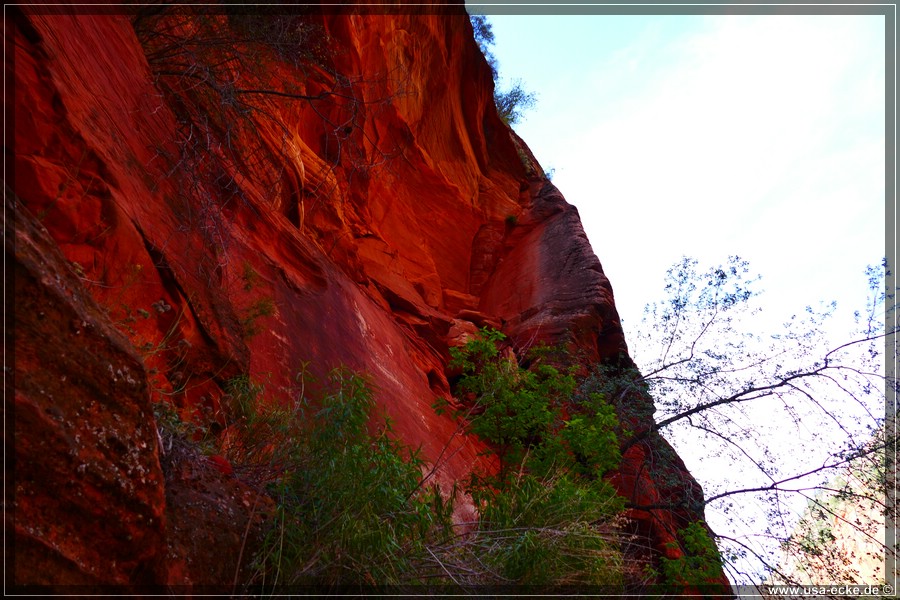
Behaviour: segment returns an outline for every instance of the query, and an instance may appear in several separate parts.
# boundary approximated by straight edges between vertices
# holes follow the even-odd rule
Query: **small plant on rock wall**
[[[239,309],[241,325],[243,329],[245,339],[250,339],[262,331],[259,320],[264,317],[269,317],[276,314],[276,306],[274,300],[271,296],[263,296],[252,301],[242,309]],[[241,286],[244,292],[251,292],[258,287],[262,278],[249,262],[244,260],[240,276]]]
[[[182,419],[175,406],[164,400],[153,402],[153,410],[161,451],[163,455],[171,449],[176,440],[181,440],[180,443],[189,443],[197,448],[204,454],[217,454],[219,447],[218,443],[207,427],[200,425],[189,420]]]
[[[265,297],[257,299],[253,302],[245,309],[241,319],[241,324],[243,328],[245,338],[249,339],[262,331],[262,329],[259,323],[259,319],[275,315],[276,311],[274,300],[270,297]]]
[[[680,550],[682,555],[674,560],[664,557],[660,558],[661,572],[652,571],[654,575],[661,576],[663,581],[673,589],[690,589],[701,590],[714,584],[721,579],[722,558],[714,541],[710,536],[705,524],[701,521],[697,521],[678,531],[679,544],[674,542],[669,545]]]

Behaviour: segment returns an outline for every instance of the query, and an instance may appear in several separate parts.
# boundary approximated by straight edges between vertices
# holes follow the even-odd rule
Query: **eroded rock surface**
[[[14,448],[7,447],[8,456],[14,456],[10,512],[15,551],[14,576],[17,582],[78,585],[109,584],[146,584],[163,580],[164,508],[163,476],[157,453],[157,437],[145,367],[129,341],[110,323],[103,310],[74,275],[46,231],[6,188],[6,257],[13,265],[13,328],[14,368],[5,397],[11,400]]]
[[[585,363],[630,364],[610,284],[584,233],[577,211],[546,178],[525,145],[496,115],[490,74],[461,6],[432,15],[305,14],[286,24],[306,41],[300,48],[315,59],[255,50],[247,78],[204,87],[176,57],[205,26],[235,32],[262,26],[238,12],[181,22],[151,9],[131,15],[79,14],[71,10],[10,9],[6,28],[12,44],[13,93],[4,100],[14,113],[11,190],[19,200],[7,211],[7,257],[15,266],[15,486],[16,577],[17,583],[138,583],[199,584],[235,575],[255,500],[224,463],[212,471],[189,462],[162,470],[151,402],[167,402],[181,417],[227,437],[231,427],[223,401],[227,382],[240,374],[267,381],[270,398],[290,398],[304,363],[318,376],[339,364],[368,373],[396,433],[436,467],[435,478],[446,489],[483,463],[481,441],[458,434],[456,422],[430,408],[435,397],[449,397],[448,347],[460,345],[482,325],[501,328],[519,350],[537,342],[564,343]],[[652,438],[632,449],[615,481],[623,495],[651,502],[697,488],[686,470],[659,480],[645,467],[665,441]],[[673,531],[700,515],[689,512],[633,511],[636,528],[652,548],[668,553]],[[181,45],[167,46],[153,32],[168,25]],[[199,503],[177,500],[179,485]],[[212,46],[189,46],[200,57]],[[198,527],[197,536],[186,536],[183,527]]]

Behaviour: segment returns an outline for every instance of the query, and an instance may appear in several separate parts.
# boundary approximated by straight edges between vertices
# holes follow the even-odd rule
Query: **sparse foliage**
[[[858,331],[843,343],[829,343],[827,327],[835,311],[834,303],[795,315],[777,332],[747,331],[747,323],[759,322],[757,281],[746,262],[734,256],[724,265],[700,271],[695,260],[685,258],[669,271],[666,287],[667,300],[648,305],[636,350],[643,373],[635,378],[635,385],[643,386],[655,397],[658,411],[654,425],[630,436],[627,446],[661,430],[685,452],[699,445],[708,464],[721,461],[723,471],[731,471],[736,477],[706,484],[705,510],[717,512],[732,532],[719,535],[718,541],[733,581],[758,584],[766,572],[790,584],[798,581],[782,569],[782,546],[810,561],[830,550],[829,529],[810,525],[801,536],[792,535],[798,515],[809,502],[815,514],[835,516],[825,497],[852,497],[877,505],[882,514],[893,516],[894,508],[885,501],[885,470],[875,469],[865,490],[835,478],[852,464],[871,460],[896,440],[883,437],[885,389],[896,392],[897,382],[885,368],[885,360],[896,361],[896,348],[883,346],[893,332],[880,316],[894,314],[895,291],[883,288],[886,266],[869,268],[870,304],[857,316]],[[827,582],[868,583],[853,577],[852,565],[833,560],[828,562]],[[895,551],[882,545],[882,553]]]
[[[508,124],[513,125],[519,122],[522,116],[523,111],[533,108],[536,102],[536,95],[532,92],[527,92],[523,87],[521,80],[516,79],[513,83],[511,88],[505,91],[495,93],[495,103],[500,117]]]
[[[777,573],[772,574],[769,582],[786,583],[797,581],[807,585],[823,581],[885,583],[890,579],[885,571],[885,552],[889,552],[889,541],[884,539],[888,516],[894,514],[885,493],[888,482],[885,457],[896,449],[885,443],[882,435],[878,435],[869,445],[880,449],[873,453],[865,451],[822,488],[811,495],[799,520],[789,536],[781,541]]]

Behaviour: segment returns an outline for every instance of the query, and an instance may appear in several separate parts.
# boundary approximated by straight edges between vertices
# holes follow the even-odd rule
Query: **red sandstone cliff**
[[[340,364],[368,372],[398,435],[431,462],[443,455],[436,477],[446,487],[481,462],[479,440],[454,435],[456,423],[430,408],[435,396],[449,396],[448,349],[485,324],[500,327],[518,349],[536,341],[567,344],[584,362],[631,366],[609,284],[572,207],[546,178],[524,144],[495,114],[490,74],[462,9],[449,7],[441,14],[405,15],[312,14],[271,20],[232,13],[182,19],[178,14],[91,15],[12,8],[7,13],[7,130],[6,248],[14,294],[11,308],[14,380],[7,379],[7,398],[14,401],[14,477],[7,517],[15,536],[14,578],[17,584],[223,583],[234,579],[244,533],[257,523],[248,507],[264,503],[224,465],[185,456],[155,433],[153,402],[171,402],[183,419],[222,429],[223,383],[242,373],[268,380],[273,398],[289,391],[304,360],[318,373]],[[613,482],[633,504],[659,504],[701,493],[676,456],[661,475],[652,463],[671,450],[660,437],[630,448]],[[699,507],[681,510],[631,511],[633,529],[654,551],[674,557],[673,532],[700,516]],[[309,50],[302,56],[269,46],[215,44],[204,34],[240,30],[247,40],[266,35]],[[637,393],[628,398],[638,414],[652,414],[651,400]]]

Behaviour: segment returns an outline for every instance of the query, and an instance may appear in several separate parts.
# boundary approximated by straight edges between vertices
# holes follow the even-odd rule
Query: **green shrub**
[[[364,378],[343,368],[330,372],[323,397],[315,402],[300,397],[288,425],[272,443],[281,446],[281,477],[269,486],[277,505],[275,520],[257,557],[257,582],[265,587],[278,585],[397,584],[417,579],[417,566],[429,540],[449,529],[451,505],[443,501],[437,489],[420,489],[421,461],[416,454],[390,437],[390,423],[384,419],[374,434],[367,427],[374,404],[372,392]]]
[[[500,357],[496,343],[506,337],[498,331],[483,329],[480,336],[471,340],[463,348],[451,348],[451,367],[462,369],[463,376],[457,385],[458,392],[470,396],[475,402],[475,416],[469,419],[469,430],[493,445],[500,462],[500,480],[504,479],[512,466],[518,464],[532,448],[541,442],[542,434],[550,429],[554,416],[550,404],[559,395],[570,393],[574,386],[574,379],[569,376],[562,376],[552,367],[544,367],[538,372],[520,369],[514,358]]]
[[[560,435],[575,458],[575,468],[578,473],[590,476],[601,476],[607,472],[618,467],[621,461],[618,438],[615,432],[619,424],[614,408],[606,403],[603,395],[593,393],[589,395],[590,403],[586,410],[574,413],[566,423]]]
[[[533,365],[528,369],[521,368],[513,357],[501,356],[496,344],[506,338],[501,332],[483,328],[479,335],[460,348],[451,348],[451,367],[463,371],[455,389],[465,408],[456,412],[456,417],[468,419],[468,430],[490,443],[500,462],[500,485],[511,474],[523,467],[537,474],[547,474],[555,468],[561,468],[578,475],[596,479],[620,463],[619,446],[616,430],[619,426],[615,411],[600,393],[587,393],[582,402],[574,402],[573,398],[577,385],[573,370],[563,372],[552,363],[567,360],[565,352],[545,347],[535,347],[528,353]],[[439,411],[446,407],[438,400]]]
[[[467,487],[479,512],[478,529],[468,544],[488,573],[482,576],[499,581],[538,585],[585,584],[621,585],[622,561],[616,524],[625,502],[601,476],[619,464],[616,415],[600,393],[589,395],[590,401],[575,405],[572,400],[577,384],[572,371],[564,372],[552,363],[564,362],[568,355],[554,348],[536,347],[529,352],[531,367],[521,368],[513,356],[503,356],[496,345],[506,337],[498,331],[485,329],[463,347],[451,349],[451,366],[463,371],[456,387],[457,395],[470,407],[456,411],[456,416],[468,420],[468,430],[488,442],[499,461],[499,475],[474,473]]]

